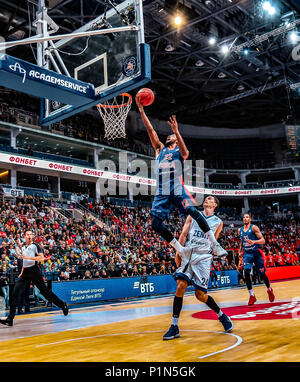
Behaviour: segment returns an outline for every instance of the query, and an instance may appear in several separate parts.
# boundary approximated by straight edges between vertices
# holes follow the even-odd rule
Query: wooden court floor
[[[68,317],[63,316],[60,310],[16,316],[13,327],[0,326],[0,355],[2,362],[142,362],[296,362],[300,362],[300,280],[272,283],[276,299],[271,305],[268,300],[265,286],[261,285],[253,287],[258,301],[253,307],[247,307],[248,291],[243,288],[216,290],[209,292],[215,299],[226,313],[233,312],[232,316],[244,319],[236,319],[232,317],[234,328],[231,333],[225,333],[215,314],[212,318],[193,318],[194,313],[206,314],[207,308],[205,304],[201,304],[191,293],[185,296],[183,309],[179,322],[181,337],[171,341],[163,341],[162,337],[170,325],[173,296],[146,299],[85,307],[71,307]]]

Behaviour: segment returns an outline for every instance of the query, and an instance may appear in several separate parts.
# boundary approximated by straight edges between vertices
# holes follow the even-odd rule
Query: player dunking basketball
[[[163,222],[168,218],[172,204],[175,205],[183,214],[191,216],[198,224],[200,228],[205,234],[210,242],[215,256],[223,257],[228,254],[220,245],[217,241],[205,218],[195,206],[195,202],[184,186],[183,181],[183,162],[189,157],[189,152],[179,131],[177,122],[175,116],[170,117],[169,124],[172,128],[173,134],[168,136],[165,145],[159,139],[154,129],[145,113],[142,105],[138,97],[136,97],[136,102],[156,155],[156,167],[157,189],[154,199],[151,211],[152,219],[152,229],[156,232],[173,247],[181,255],[191,255],[191,249],[183,247],[176,239]]]
[[[270,302],[274,301],[275,297],[268,278],[265,272],[266,272],[262,255],[259,245],[264,244],[265,240],[258,226],[251,224],[251,217],[247,212],[243,216],[243,220],[244,226],[238,230],[241,241],[239,251],[239,256],[242,256],[243,262],[243,266],[244,276],[247,288],[249,292],[250,296],[248,304],[250,306],[256,302],[256,298],[252,288],[252,283],[250,274],[252,269],[253,263],[255,267],[258,274],[259,273],[266,286]]]

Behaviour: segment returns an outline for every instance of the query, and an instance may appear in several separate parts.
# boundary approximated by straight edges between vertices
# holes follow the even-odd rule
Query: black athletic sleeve
[[[34,244],[36,247],[36,252],[37,254],[42,253],[43,253],[43,251],[39,245],[40,244],[35,243]]]

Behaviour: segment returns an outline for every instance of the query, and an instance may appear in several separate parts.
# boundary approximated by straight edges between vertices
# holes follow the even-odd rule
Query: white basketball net
[[[119,138],[125,138],[126,136],[125,127],[126,119],[132,103],[132,98],[128,93],[124,93],[119,96],[113,98],[112,100],[106,101],[102,104],[98,104],[97,108],[104,122],[105,135],[104,138],[108,140],[113,140]]]

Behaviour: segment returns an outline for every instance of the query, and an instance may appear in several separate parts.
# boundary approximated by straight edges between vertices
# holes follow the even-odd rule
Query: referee
[[[44,255],[39,245],[33,242],[33,232],[28,229],[25,233],[25,245],[22,249],[22,253],[19,249],[19,258],[24,260],[22,270],[15,285],[10,303],[10,312],[6,319],[0,320],[0,323],[7,326],[13,326],[13,320],[15,316],[18,303],[18,298],[28,283],[32,282],[40,291],[43,296],[51,303],[53,303],[57,306],[62,309],[64,316],[68,315],[68,308],[66,303],[61,300],[50,290],[45,285],[42,274],[37,263],[44,261]]]

